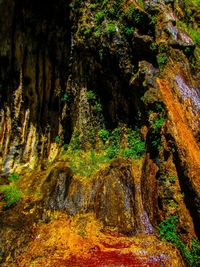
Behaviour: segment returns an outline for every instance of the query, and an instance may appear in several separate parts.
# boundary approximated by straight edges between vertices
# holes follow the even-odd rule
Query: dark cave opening
[[[131,85],[128,78],[122,72],[119,67],[118,60],[110,55],[107,56],[102,63],[96,62],[93,65],[85,63],[85,76],[87,80],[87,84],[89,89],[95,92],[95,93],[99,99],[102,106],[102,111],[106,128],[111,130],[121,125],[125,125],[129,127],[133,127],[139,124],[139,114],[144,107],[141,98],[143,94],[143,89],[136,86]]]

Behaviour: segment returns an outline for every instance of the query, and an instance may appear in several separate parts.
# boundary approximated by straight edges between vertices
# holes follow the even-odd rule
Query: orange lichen
[[[183,110],[176,96],[172,94],[170,87],[166,81],[158,78],[157,81],[163,96],[163,100],[167,108],[170,121],[170,125],[167,125],[172,129],[174,137],[179,147],[181,158],[186,164],[187,168],[188,166],[188,171],[191,183],[195,191],[200,195],[200,151],[197,142],[189,128],[185,119],[185,115]]]

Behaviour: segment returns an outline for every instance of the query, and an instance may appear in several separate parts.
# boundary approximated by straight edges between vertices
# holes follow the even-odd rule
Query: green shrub
[[[84,229],[82,229],[79,231],[79,234],[81,237],[85,237],[86,235],[86,233]]]
[[[141,8],[144,8],[144,4],[142,0],[138,0],[138,3]]]
[[[157,44],[155,43],[151,43],[150,48],[152,51],[157,51]]]
[[[117,157],[119,150],[117,146],[112,145],[108,147],[107,151],[107,155],[106,155],[108,159],[113,159]]]
[[[65,151],[68,150],[69,145],[67,144],[65,144],[64,143],[63,148]]]
[[[171,184],[172,182],[172,184],[176,182],[177,178],[176,176],[169,176],[169,180]]]
[[[70,146],[72,150],[79,150],[80,148],[81,141],[80,134],[79,132],[74,132],[74,133],[71,139],[70,143],[69,147]]]
[[[156,118],[152,125],[153,128],[155,129],[159,129],[163,126],[165,122],[165,118],[161,117],[162,118]]]
[[[99,169],[101,164],[106,161],[106,158],[99,154],[95,154],[97,153],[92,149],[90,152],[90,153],[89,157],[85,156],[87,155],[83,153],[83,154],[79,151],[75,151],[77,152],[73,153],[73,157],[70,161],[69,163],[70,167],[76,175],[79,175],[85,177],[89,177],[95,172]]]
[[[126,13],[127,18],[131,20],[134,16],[135,8],[134,4],[132,3],[131,3],[128,10],[127,15]]]
[[[88,28],[84,30],[84,34],[87,38],[92,32],[91,28]]]
[[[119,128],[115,128],[112,132],[110,136],[109,141],[110,145],[119,146],[120,144],[120,137],[121,133]]]
[[[167,62],[168,59],[166,53],[161,53],[157,55],[157,62],[160,68],[162,69]]]
[[[108,131],[104,129],[100,129],[98,132],[98,135],[104,143],[105,142],[108,140],[109,135],[109,131]]]
[[[69,100],[69,96],[66,92],[61,99],[61,101],[65,102]]]
[[[128,149],[124,149],[122,152],[122,156],[134,159],[140,158],[144,153],[145,149],[145,143],[146,142],[142,141],[140,134],[136,131],[130,130],[128,132]]]
[[[59,144],[60,140],[60,138],[58,134],[55,138],[55,143],[58,144]]]
[[[91,100],[95,100],[96,99],[96,95],[92,90],[88,90],[90,91],[87,91],[86,96],[87,94],[87,99],[91,101]]]
[[[124,31],[125,35],[129,36],[133,35],[134,29],[135,28],[131,27],[127,26],[128,27],[124,27]]]
[[[20,200],[22,197],[22,193],[16,186],[10,185],[3,185],[1,186],[0,187],[0,191],[3,193],[3,197],[6,201],[5,207],[9,207]]]
[[[106,29],[108,33],[115,33],[116,32],[116,28],[115,24],[110,22],[110,24],[109,22]]]
[[[88,132],[88,139],[90,143],[91,144],[95,144],[95,132],[93,128],[90,128]]]
[[[95,21],[98,23],[100,23],[103,19],[105,17],[105,13],[102,11],[101,11],[97,12],[97,14],[95,16]]]
[[[99,38],[100,37],[102,33],[101,28],[95,26],[94,29],[94,34],[96,38]]]
[[[177,21],[177,25],[188,34],[197,45],[200,45],[200,32],[197,30],[193,28],[192,28],[182,21]]]
[[[15,182],[19,180],[20,176],[19,174],[15,173],[11,174],[8,178],[8,181],[13,182]]]
[[[92,110],[96,113],[100,113],[102,110],[102,106],[100,102],[96,102],[94,105],[93,107],[92,105]]]
[[[199,246],[198,240],[194,239],[192,241],[192,249],[190,250],[186,244],[181,240],[179,235],[177,231],[178,219],[179,218],[175,215],[174,215],[167,218],[162,222],[160,223],[158,229],[160,239],[170,242],[176,246],[179,249],[187,264],[192,267],[198,267],[200,263]]]

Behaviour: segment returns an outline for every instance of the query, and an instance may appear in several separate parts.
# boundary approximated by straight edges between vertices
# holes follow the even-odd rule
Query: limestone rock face
[[[120,162],[113,162],[111,166],[103,172],[99,178],[102,180],[97,190],[95,197],[94,207],[97,218],[103,221],[105,225],[115,227],[120,231],[127,233],[133,233],[135,229],[136,219],[134,214],[135,198],[134,178],[131,174],[131,166],[132,165],[118,161]]]
[[[130,161],[120,159],[115,161],[114,161],[104,170],[99,172],[91,178],[91,181],[78,180],[69,169],[59,168],[61,169],[52,170],[44,182],[43,187],[46,196],[44,200],[47,206],[54,210],[64,210],[71,215],[93,211],[98,219],[103,222],[104,227],[111,227],[116,229],[120,232],[128,234],[139,233],[143,232],[148,233],[153,232],[153,228],[148,218],[147,213],[144,209],[142,202],[141,183],[142,167],[141,163],[135,163],[133,167]]]

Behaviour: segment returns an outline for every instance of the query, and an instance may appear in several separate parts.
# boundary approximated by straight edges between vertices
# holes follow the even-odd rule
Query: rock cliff
[[[198,244],[200,219],[200,107],[199,72],[200,38],[198,25],[199,15],[199,0],[154,0],[86,1],[42,0],[0,0],[0,7],[0,194],[0,262],[5,266],[97,266],[151,266],[199,266]],[[167,244],[163,240],[173,242]]]

